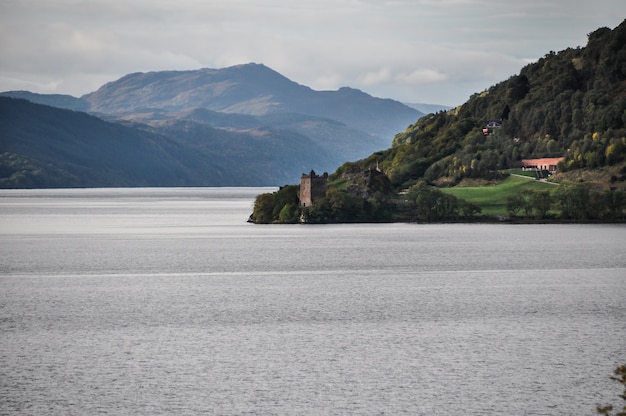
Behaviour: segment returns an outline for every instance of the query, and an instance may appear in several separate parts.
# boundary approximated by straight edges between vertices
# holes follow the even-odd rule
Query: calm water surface
[[[626,228],[622,225],[425,225],[407,224],[302,226],[264,226],[245,223],[256,195],[269,189],[249,188],[199,188],[191,189],[108,189],[0,191],[0,415],[242,415],[352,414],[471,415],[593,415],[597,404],[618,403],[619,384],[608,379],[616,365],[626,363]]]

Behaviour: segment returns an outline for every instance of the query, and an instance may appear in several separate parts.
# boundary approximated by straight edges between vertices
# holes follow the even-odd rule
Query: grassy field
[[[534,179],[536,178],[536,172],[533,170],[532,170],[511,169],[507,171],[508,173],[527,177]]]
[[[509,176],[506,180],[496,185],[476,187],[465,187],[443,188],[440,190],[477,205],[482,209],[481,215],[492,216],[507,216],[507,199],[509,196],[516,195],[525,190],[543,191],[544,190],[553,191],[557,189],[557,186],[549,183],[541,182],[531,179],[514,176]]]

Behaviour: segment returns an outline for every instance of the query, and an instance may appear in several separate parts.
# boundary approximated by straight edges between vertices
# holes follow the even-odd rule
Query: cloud
[[[413,102],[422,100],[453,105],[464,101],[468,96],[516,73],[530,60],[537,59],[549,51],[584,45],[588,33],[601,26],[615,27],[626,14],[624,0],[597,0],[592,3],[575,0],[530,1],[497,0],[318,0],[314,2],[235,0],[224,1],[214,0],[5,0],[0,5],[0,90],[24,88],[47,92],[81,95],[130,72],[227,66],[249,62],[263,63],[299,83],[318,89],[335,89],[345,85],[359,88],[371,94]]]
[[[450,78],[445,74],[435,70],[427,68],[421,68],[415,70],[410,73],[401,73],[396,76],[396,79],[401,83],[407,85],[419,85],[429,83],[440,83]]]
[[[392,78],[391,68],[386,67],[382,67],[377,71],[368,72],[362,76],[361,83],[364,85],[373,85],[378,84],[384,82],[389,82]]]

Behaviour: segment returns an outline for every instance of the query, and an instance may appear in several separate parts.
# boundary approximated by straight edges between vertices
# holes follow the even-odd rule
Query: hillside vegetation
[[[626,20],[615,29],[601,28],[590,33],[585,47],[549,53],[504,81],[470,97],[466,103],[454,109],[424,116],[395,137],[391,147],[358,161],[346,163],[330,176],[329,192],[335,193],[339,188],[335,184],[347,189],[345,182],[374,166],[378,166],[389,178],[391,191],[383,195],[369,193],[365,203],[386,207],[385,213],[370,216],[368,220],[441,220],[474,218],[481,210],[483,215],[502,214],[502,201],[506,201],[506,213],[544,218],[554,217],[579,220],[623,218],[626,180]],[[503,181],[509,169],[519,168],[523,158],[563,157],[556,174],[549,180],[563,185],[550,190],[511,195],[501,186],[492,196],[498,209],[492,209],[485,201],[486,191],[479,191],[482,195],[458,188],[470,180]],[[345,193],[343,202],[335,204],[336,215],[325,216],[332,221],[342,214],[342,205],[351,206],[356,202],[345,202],[353,196]],[[329,202],[326,197],[319,202],[320,207]],[[309,213],[315,218],[317,208],[313,207]],[[442,192],[442,186],[456,190]],[[488,124],[496,124],[495,128],[487,128]]]
[[[597,169],[610,166],[623,167],[626,145],[626,22],[615,29],[601,28],[588,35],[588,44],[585,48],[569,49],[557,53],[550,52],[536,62],[526,66],[518,74],[480,93],[475,94],[464,104],[452,110],[426,116],[395,137],[391,148],[355,164],[361,169],[376,159],[396,187],[406,187],[419,178],[432,183],[457,183],[465,177],[488,177],[492,171],[519,167],[521,159],[565,156],[565,162],[558,168],[564,172],[580,169]],[[487,137],[482,133],[489,120],[496,120],[501,123],[501,128],[492,129]],[[615,182],[614,186],[623,188],[623,170]]]

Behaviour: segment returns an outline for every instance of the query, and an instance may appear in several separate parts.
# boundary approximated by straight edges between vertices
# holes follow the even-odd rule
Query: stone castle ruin
[[[316,199],[324,196],[327,188],[328,178],[328,173],[325,172],[324,174],[320,176],[316,174],[314,170],[311,170],[310,174],[302,174],[300,181],[300,192],[299,190],[300,207],[304,208],[312,206]]]
[[[343,178],[352,182],[346,189],[348,195],[365,199],[377,192],[387,193],[391,190],[391,185],[389,179],[380,169],[377,164],[375,168],[370,168],[360,172],[344,173]],[[329,176],[326,172],[321,176],[316,174],[313,169],[309,174],[302,174],[300,181],[299,198],[299,204],[300,208],[307,208],[313,206],[318,199],[324,197],[327,189]]]

